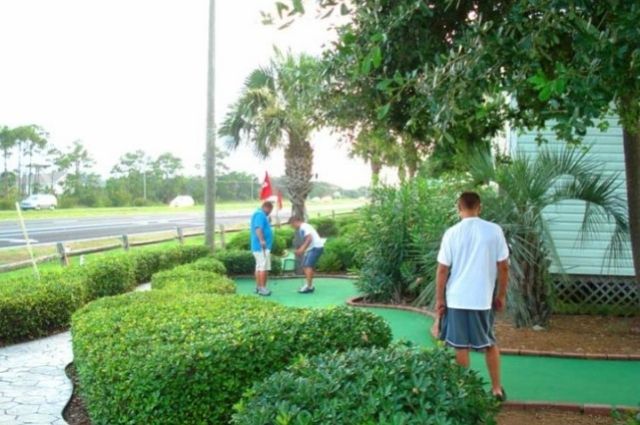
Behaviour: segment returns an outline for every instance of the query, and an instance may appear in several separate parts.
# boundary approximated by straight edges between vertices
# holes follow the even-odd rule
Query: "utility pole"
[[[147,192],[146,175],[146,170],[143,170],[143,198],[146,202],[147,198]]]
[[[207,123],[206,146],[205,176],[206,180],[205,199],[205,242],[212,252],[215,250],[215,195],[216,197],[215,166],[216,148],[215,144],[216,138],[215,107],[215,0],[210,0],[208,62],[208,78],[207,101]]]

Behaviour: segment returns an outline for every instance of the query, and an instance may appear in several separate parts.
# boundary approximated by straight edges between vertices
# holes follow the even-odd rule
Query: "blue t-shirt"
[[[260,244],[260,241],[257,235],[256,229],[261,228],[262,230],[267,249],[271,250],[273,243],[273,234],[272,229],[267,216],[262,209],[258,209],[252,216],[251,221],[251,251],[256,252],[262,251],[262,248]]]

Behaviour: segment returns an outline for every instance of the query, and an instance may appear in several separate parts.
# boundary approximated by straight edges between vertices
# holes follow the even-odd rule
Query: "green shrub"
[[[339,424],[343,425],[382,424],[424,425],[429,424],[494,424],[498,406],[491,395],[484,388],[483,381],[475,371],[457,366],[451,354],[439,349],[431,351],[394,347],[385,349],[357,349],[342,354],[328,353],[309,359],[304,358],[284,371],[278,372],[255,386],[238,405],[232,423],[236,425],[261,425],[280,424],[295,425],[318,424]]]
[[[310,224],[314,227],[320,236],[326,238],[336,236],[338,235],[338,228],[334,219],[330,217],[316,217],[308,220]]]
[[[274,228],[274,239],[272,249],[272,254],[279,256],[283,255],[285,250],[293,244],[293,230],[284,226],[278,229]],[[250,241],[250,230],[243,230],[236,233],[230,238],[225,247],[227,250],[236,250],[249,251],[251,250]]]
[[[74,356],[79,378],[79,388],[94,424],[123,424],[140,423],[167,424],[226,423],[232,412],[232,406],[248,387],[291,363],[301,355],[312,355],[327,351],[343,351],[350,348],[388,345],[391,338],[390,329],[384,320],[372,313],[348,308],[324,309],[294,309],[248,296],[229,297],[205,295],[182,296],[169,291],[151,291],[101,299],[87,306],[74,315],[72,328]]]
[[[236,292],[236,286],[234,282],[226,277],[214,272],[195,269],[188,264],[154,274],[151,281],[152,289],[156,290],[166,290],[189,293],[228,294],[232,294]]]
[[[343,272],[347,271],[354,266],[354,251],[351,245],[347,239],[343,237],[338,237],[327,240],[323,253],[318,263],[318,271],[323,272]]]
[[[30,277],[22,277],[7,281],[0,284],[0,341],[9,342],[46,335],[53,331],[63,328],[69,324],[72,314],[85,303],[86,297],[85,288],[79,274],[68,270],[42,273],[40,282]]]
[[[430,303],[433,292],[433,279],[437,263],[436,258],[441,238],[447,228],[456,222],[455,200],[459,194],[456,183],[445,183],[420,179],[415,179],[396,187],[381,186],[374,190],[370,204],[361,211],[363,224],[356,247],[356,257],[362,262],[357,287],[369,300],[377,302],[404,302],[418,298],[423,305]],[[418,286],[416,282],[428,282],[423,286]]]
[[[102,256],[79,269],[86,286],[87,294],[89,300],[93,300],[101,297],[120,294],[133,289],[136,283],[135,262],[134,257],[126,253],[118,253],[120,254]]]
[[[204,246],[197,246],[177,246],[166,248],[150,248],[131,251],[133,257],[135,262],[135,279],[137,283],[142,283],[149,282],[153,274],[159,271],[169,269],[182,264],[193,262],[208,255],[209,253],[208,248]]]
[[[227,272],[226,268],[223,263],[219,260],[215,258],[211,257],[205,257],[187,265],[192,269],[206,271],[216,273],[224,276]]]
[[[252,275],[255,271],[255,260],[253,255],[250,251],[230,250],[223,250],[216,252],[214,257],[223,263],[229,275]]]
[[[255,272],[255,259],[252,252],[248,251],[232,250],[223,250],[216,252],[214,257],[224,264],[228,275],[232,276],[243,275],[253,275]],[[271,255],[271,261],[272,267],[271,274],[278,275],[282,273],[281,258]]]

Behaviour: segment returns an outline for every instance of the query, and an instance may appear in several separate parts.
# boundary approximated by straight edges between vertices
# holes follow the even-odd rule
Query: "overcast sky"
[[[183,158],[187,173],[196,173],[195,166],[204,151],[205,130],[208,0],[0,0],[0,125],[40,124],[50,133],[50,140],[60,148],[77,139],[83,140],[97,162],[96,169],[105,176],[124,152],[142,149],[154,155],[169,151]],[[236,99],[245,77],[257,66],[268,62],[274,45],[297,52],[319,53],[332,34],[326,30],[326,22],[316,20],[312,14],[291,28],[283,31],[260,24],[260,11],[271,9],[273,0],[217,0],[217,99],[216,104],[218,123],[224,117],[228,105]],[[313,141],[316,151],[315,167],[320,179],[349,187],[365,186],[370,180],[369,168],[361,161],[349,159],[345,148],[338,145],[335,137],[321,132]],[[274,175],[282,175],[284,171],[282,152],[275,153],[267,163],[256,159],[250,149],[240,149],[226,161],[231,168],[261,175],[267,170]]]

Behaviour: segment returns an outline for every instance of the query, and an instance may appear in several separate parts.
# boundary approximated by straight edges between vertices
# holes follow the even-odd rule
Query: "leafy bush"
[[[151,283],[152,289],[177,291],[188,293],[231,294],[235,293],[236,289],[236,285],[233,281],[226,277],[214,272],[195,269],[188,265],[183,265],[170,270],[159,272],[153,275]]]
[[[253,275],[255,272],[255,259],[252,252],[248,251],[232,250],[222,250],[215,253],[215,258],[222,262],[227,270],[227,274],[232,276],[243,275]],[[281,258],[272,255],[271,259],[272,267],[271,274],[277,275],[282,273]]]
[[[293,231],[287,227],[283,227],[278,229],[274,229],[275,234],[272,249],[272,254],[279,256],[283,255],[285,250],[291,246],[293,242]],[[250,230],[243,230],[234,234],[227,243],[225,248],[229,250],[236,250],[249,251],[251,250],[250,243]]]
[[[349,241],[343,237],[331,238],[326,242],[323,254],[318,263],[318,270],[322,272],[343,272],[349,270],[354,264],[354,250]]]
[[[391,348],[357,349],[342,354],[328,353],[310,359],[304,358],[285,370],[275,374],[253,387],[236,407],[237,411],[231,422],[236,425],[254,425],[285,424],[289,425],[326,424],[358,425],[365,424],[394,424],[413,425],[436,424],[478,424],[495,423],[498,406],[491,395],[486,391],[482,380],[475,371],[457,366],[451,354],[441,349],[429,351],[399,347]]]
[[[301,355],[312,355],[327,351],[343,351],[350,348],[388,345],[391,338],[390,329],[384,320],[372,313],[348,308],[324,309],[293,309],[248,296],[227,297],[206,295],[183,296],[167,291],[150,291],[100,299],[74,314],[72,327],[74,356],[79,378],[79,388],[94,424],[112,424],[150,423],[159,424],[194,423],[226,423],[232,412],[232,406],[249,386],[286,366]]]
[[[330,217],[316,217],[308,220],[310,224],[314,227],[320,236],[326,238],[336,236],[338,235],[338,228],[335,220]]]
[[[250,251],[228,250],[217,251],[214,257],[223,263],[229,275],[252,275],[255,271],[255,260],[253,255]]]
[[[356,255],[362,262],[360,279],[357,283],[358,289],[370,300],[380,302],[402,302],[413,299],[420,294],[420,301],[425,304],[431,301],[438,249],[443,232],[456,221],[455,202],[459,192],[458,182],[444,182],[416,179],[402,185],[398,188],[382,186],[376,189],[372,196],[371,204],[362,210],[362,222],[366,224],[361,227]],[[425,286],[417,286],[418,278],[429,283]]]
[[[208,247],[196,245],[188,245],[186,246],[177,246],[166,248],[151,248],[132,251],[131,254],[135,261],[135,278],[137,283],[149,282],[152,275],[158,271],[170,269],[181,264],[190,263],[209,255]]]
[[[211,257],[204,257],[192,263],[188,264],[188,267],[195,270],[199,270],[211,272],[216,273],[224,276],[227,272],[226,268],[223,263],[219,260],[215,258]]]
[[[66,270],[42,273],[40,282],[30,277],[22,277],[7,281],[0,284],[0,340],[7,342],[47,335],[50,331],[60,329],[68,325],[72,314],[85,303],[86,297],[85,285],[78,274]]]
[[[207,248],[198,246],[178,246],[169,248],[156,248],[93,257],[90,263],[82,267],[76,266],[61,270],[43,273],[39,282],[32,277],[27,276],[10,280],[0,285],[0,340],[13,341],[46,335],[68,325],[72,313],[88,301],[107,295],[113,295],[132,290],[135,284],[149,281],[153,273],[186,262],[190,262],[207,254]]]
[[[125,252],[113,255],[103,256],[96,260],[79,269],[84,276],[88,299],[93,300],[101,297],[119,294],[133,289],[136,283],[135,262],[134,257]]]

